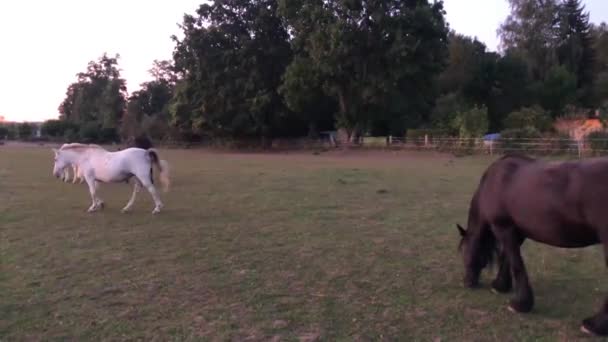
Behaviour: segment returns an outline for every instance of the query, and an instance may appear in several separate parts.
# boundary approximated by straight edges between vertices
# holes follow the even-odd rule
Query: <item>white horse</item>
[[[72,164],[71,166],[73,177],[72,183],[74,184],[78,181],[81,185],[84,181],[84,177],[77,164]],[[78,146],[81,147],[86,147],[86,146],[99,148],[104,149],[100,145],[91,144],[87,145],[78,143],[70,143],[68,144],[64,144],[59,148],[62,149]],[[61,178],[64,182],[68,182],[70,179],[70,175],[69,168],[67,167],[63,170],[63,174]]]
[[[121,212],[127,212],[132,208],[137,194],[142,186],[149,191],[155,203],[153,214],[159,213],[163,205],[159,195],[153,183],[153,165],[160,170],[160,180],[165,192],[169,189],[169,166],[167,162],[159,159],[157,151],[153,149],[146,150],[139,148],[130,148],[115,152],[108,151],[96,145],[72,144],[59,149],[53,149],[55,156],[53,172],[54,176],[61,177],[65,168],[71,165],[76,165],[79,173],[83,176],[89,188],[92,203],[87,212],[95,212],[104,206],[104,202],[96,194],[99,182],[124,182],[135,176],[135,181],[133,193],[129,201]]]

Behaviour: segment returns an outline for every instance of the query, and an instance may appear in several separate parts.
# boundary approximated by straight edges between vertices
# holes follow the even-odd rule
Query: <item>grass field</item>
[[[166,207],[160,215],[151,216],[152,202],[147,192],[141,192],[131,214],[120,213],[132,190],[125,184],[102,185],[101,194],[107,209],[94,215],[85,212],[90,204],[86,185],[65,184],[51,176],[52,154],[49,148],[0,146],[0,340],[208,340],[337,341],[370,340],[431,341],[588,340],[579,331],[580,320],[596,312],[605,293],[606,276],[600,247],[568,251],[528,242],[524,245],[524,255],[537,299],[535,310],[527,315],[512,314],[505,308],[510,295],[491,294],[487,285],[495,270],[483,273],[484,288],[472,291],[462,288],[462,262],[457,250],[458,237],[455,222],[466,223],[467,204],[484,168],[491,160],[487,157],[454,158],[447,155],[399,152],[352,152],[269,154],[224,154],[193,150],[161,150],[161,156],[172,164],[172,190],[162,196]]]

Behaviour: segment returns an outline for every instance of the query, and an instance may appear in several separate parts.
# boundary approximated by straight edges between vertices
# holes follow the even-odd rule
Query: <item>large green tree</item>
[[[176,41],[177,45],[174,55],[176,69],[183,77],[176,86],[174,99],[170,109],[174,125],[182,130],[221,136],[271,138],[275,132],[278,124],[288,112],[278,91],[282,76],[291,58],[291,50],[288,39],[288,34],[283,21],[277,12],[277,2],[273,0],[250,1],[246,0],[216,0],[209,4],[201,5],[195,16],[185,15],[182,26],[184,38]]]
[[[154,61],[154,67],[148,71],[154,79],[150,81],[142,83],[140,89],[132,93],[128,100],[126,112],[122,123],[121,132],[124,138],[130,139],[143,133],[155,139],[163,139],[169,132],[168,127],[170,115],[169,110],[170,103],[173,97],[175,85],[177,81],[177,76],[170,61]]]
[[[89,62],[87,70],[77,74],[77,81],[69,86],[66,93],[66,97],[59,106],[60,118],[79,125],[83,127],[81,138],[86,140],[109,139],[114,139],[116,131],[119,125],[125,109],[127,93],[125,80],[121,78],[118,66],[119,55],[110,57],[104,54],[98,60]],[[93,132],[98,132],[102,135],[94,135]]]
[[[511,9],[511,13],[500,27],[498,31],[500,35],[502,48],[518,54],[526,61],[534,79],[540,80],[546,78],[550,69],[557,64],[556,50],[559,42],[560,4],[558,0],[508,0]]]
[[[338,104],[337,125],[345,129],[351,138],[363,132],[375,118],[384,121],[391,131],[400,131],[407,126],[417,124],[429,113],[436,94],[434,80],[445,65],[447,54],[447,26],[444,19],[443,3],[438,1],[431,4],[427,1],[335,0],[281,0],[281,11],[287,19],[293,37],[294,50],[306,59],[295,59],[293,63],[300,63],[298,67],[310,70],[286,75],[286,85],[300,83],[290,78],[310,74],[318,75],[324,94],[333,97]]]
[[[477,40],[451,31],[449,37],[449,57],[448,66],[441,74],[439,78],[439,88],[441,94],[432,113],[432,123],[438,127],[447,129],[453,126],[452,122],[457,114],[475,106],[486,106],[490,131],[501,131],[505,116],[512,111],[520,108],[530,100],[529,72],[524,60],[509,51],[503,56],[487,51],[486,46]]]
[[[608,26],[605,22],[598,25],[593,25],[591,32],[592,34],[595,54],[594,65],[594,72],[596,76],[594,82],[594,98],[603,109],[608,110]]]
[[[584,7],[579,0],[566,0],[561,7],[559,30],[559,37],[558,56],[560,64],[565,66],[576,78],[577,96],[577,104],[584,107],[593,107],[594,55],[593,42],[589,20],[589,14],[584,12]]]

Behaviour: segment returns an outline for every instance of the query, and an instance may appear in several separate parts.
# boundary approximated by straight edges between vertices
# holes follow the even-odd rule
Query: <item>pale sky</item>
[[[86,70],[87,63],[98,58],[106,51],[109,55],[120,54],[119,64],[129,92],[137,90],[140,84],[150,79],[148,72],[154,59],[171,59],[174,44],[169,37],[180,32],[176,24],[181,23],[184,12],[192,15],[202,0],[145,1],[141,0],[1,0],[0,8],[0,115],[11,121],[39,121],[58,117],[57,109],[64,97],[67,87],[76,80],[76,73]],[[510,12],[506,0],[444,0],[449,26],[462,34],[476,36],[487,45],[490,50],[496,50],[498,43],[495,30]],[[608,21],[608,0],[584,0],[587,10],[591,12],[591,22]]]

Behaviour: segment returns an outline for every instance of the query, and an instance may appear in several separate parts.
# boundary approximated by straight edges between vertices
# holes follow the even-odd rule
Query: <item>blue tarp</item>
[[[498,133],[494,133],[492,134],[488,134],[483,137],[484,141],[489,141],[498,140],[500,138],[500,134]]]

